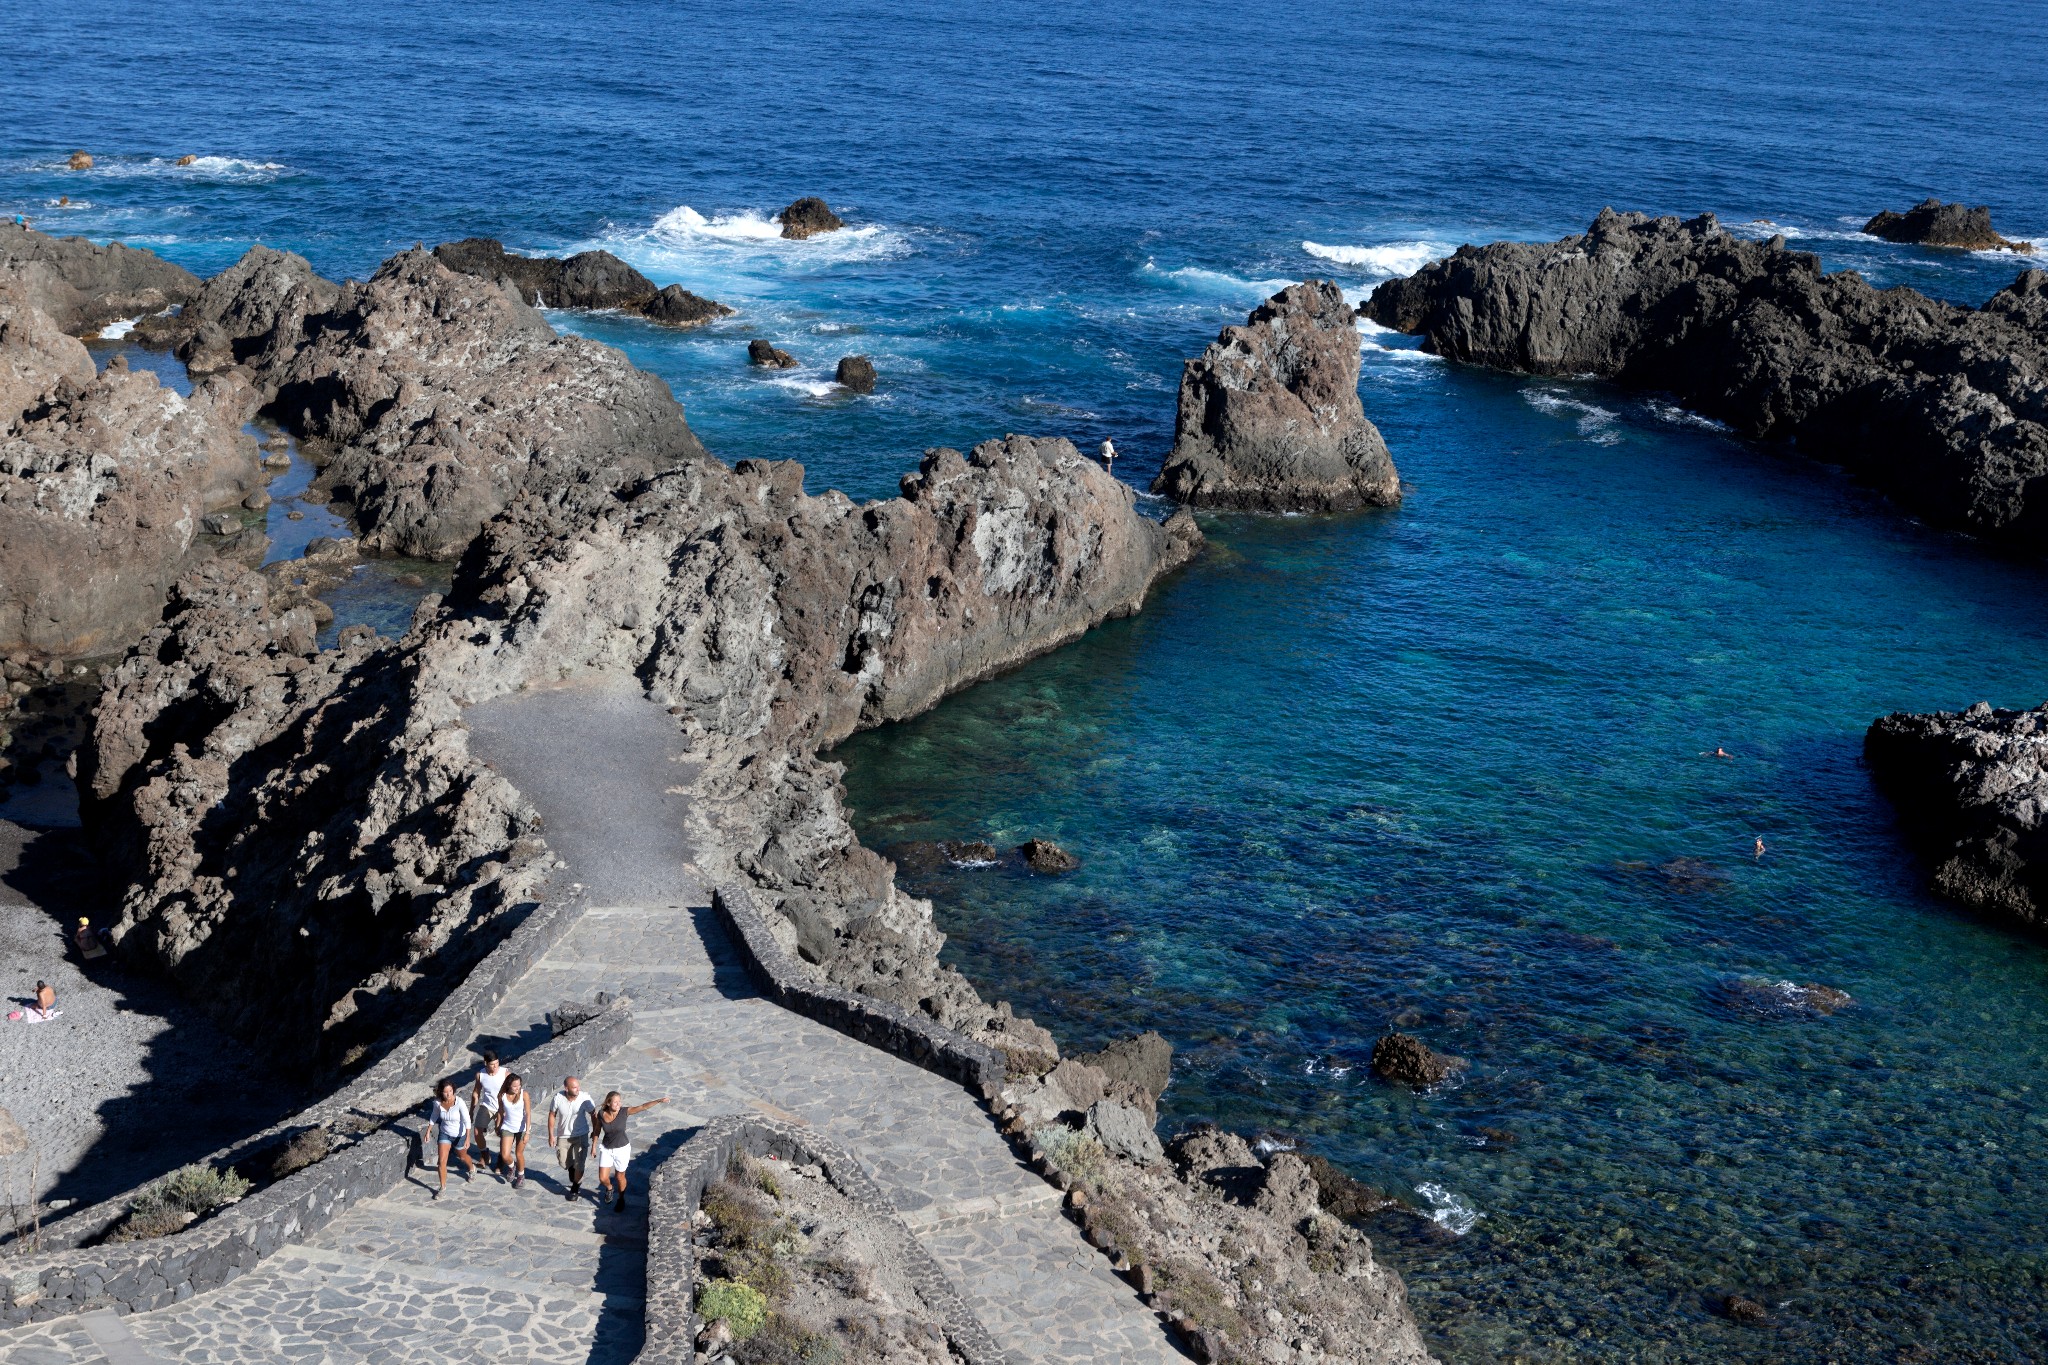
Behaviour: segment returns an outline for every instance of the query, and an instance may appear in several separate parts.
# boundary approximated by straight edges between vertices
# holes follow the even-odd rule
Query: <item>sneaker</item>
[[[565,1201],[573,1202],[577,1196],[577,1191],[572,1188],[565,1192]]]
[[[514,1189],[522,1187],[525,1178],[523,1172],[515,1174],[512,1178],[511,1184]]]
[[[443,1192],[441,1189],[437,1188],[432,1192],[431,1201],[437,1201],[440,1199]]]

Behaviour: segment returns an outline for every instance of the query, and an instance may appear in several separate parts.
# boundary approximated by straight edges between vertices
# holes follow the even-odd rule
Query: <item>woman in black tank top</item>
[[[625,1106],[620,1091],[609,1091],[595,1116],[599,1163],[600,1204],[608,1191],[615,1194],[614,1212],[625,1209],[626,1174],[630,1162],[631,1150],[627,1130],[627,1119],[632,1115],[669,1102],[667,1096],[635,1106]],[[616,1176],[615,1192],[611,1181]]]

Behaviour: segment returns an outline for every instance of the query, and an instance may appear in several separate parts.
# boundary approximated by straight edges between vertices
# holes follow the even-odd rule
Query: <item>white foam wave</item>
[[[1415,1190],[1432,1206],[1428,1216],[1434,1222],[1456,1236],[1462,1236],[1470,1232],[1485,1215],[1461,1197],[1440,1184],[1425,1182],[1417,1185]]]
[[[1523,399],[1540,411],[1549,415],[1575,418],[1579,434],[1592,443],[1605,445],[1618,443],[1621,437],[1613,428],[1619,414],[1550,389],[1529,389],[1522,392]]]
[[[156,156],[150,157],[109,156],[96,158],[94,166],[86,171],[70,171],[65,161],[57,160],[34,163],[28,168],[35,171],[63,172],[68,176],[103,179],[173,176],[243,184],[266,183],[290,173],[291,168],[284,163],[208,154],[181,166],[177,158]]]
[[[1646,405],[1651,414],[1659,420],[1673,425],[1693,427],[1725,434],[1731,430],[1726,424],[1703,415],[1691,412],[1670,402],[1652,399]]]
[[[841,386],[834,381],[794,376],[779,376],[769,380],[773,385],[791,390],[811,398],[824,397],[841,391]]]
[[[1298,1150],[1298,1146],[1293,1140],[1273,1135],[1261,1135],[1252,1144],[1253,1150],[1263,1157],[1283,1152],[1294,1152]]]
[[[716,240],[734,242],[782,240],[780,226],[771,219],[750,211],[708,219],[688,204],[661,214],[650,231],[657,237],[672,239],[712,238]],[[873,229],[841,229],[854,232],[869,231]]]
[[[134,318],[120,320],[106,325],[101,328],[98,335],[103,340],[116,340],[129,336],[141,316]]]
[[[1172,269],[1161,269],[1153,259],[1148,258],[1141,269],[1142,273],[1171,281],[1185,288],[1204,293],[1238,296],[1255,296],[1261,301],[1299,281],[1287,278],[1255,280],[1197,266],[1185,266]]]
[[[875,224],[848,227],[802,240],[784,239],[772,217],[750,210],[709,217],[687,204],[663,213],[646,227],[613,227],[597,237],[566,248],[564,254],[591,249],[608,250],[661,282],[675,280],[713,297],[746,297],[758,290],[762,274],[829,266],[843,262],[889,258],[904,254],[911,248],[906,233]]]
[[[1404,276],[1412,274],[1426,264],[1449,254],[1453,248],[1442,244],[1424,241],[1408,241],[1369,246],[1331,245],[1304,240],[1301,247],[1307,254],[1339,264],[1358,267],[1370,273],[1389,276]]]
[[[1383,326],[1360,314],[1356,320],[1356,328],[1361,336],[1361,351],[1407,361],[1440,362],[1443,357],[1421,349],[1419,344],[1394,329]],[[1375,339],[1380,337],[1401,338],[1400,343],[1388,344]]]

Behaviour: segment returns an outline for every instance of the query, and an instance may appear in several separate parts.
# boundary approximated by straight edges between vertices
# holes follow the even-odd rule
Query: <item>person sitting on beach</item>
[[[459,1097],[453,1080],[443,1080],[428,1111],[428,1128],[422,1139],[434,1143],[437,1149],[439,1184],[432,1197],[437,1201],[445,1191],[451,1150],[459,1155],[465,1167],[464,1180],[473,1178],[475,1164],[469,1153],[474,1133],[468,1105]]]
[[[55,1008],[56,994],[54,988],[46,982],[39,980],[36,984],[33,1003],[24,1009],[9,1012],[9,1021],[32,1022],[46,1022],[59,1016],[62,1012]]]
[[[103,942],[99,933],[93,929],[89,918],[81,917],[74,933],[74,942],[82,958],[88,961],[96,960],[107,956],[107,949]]]

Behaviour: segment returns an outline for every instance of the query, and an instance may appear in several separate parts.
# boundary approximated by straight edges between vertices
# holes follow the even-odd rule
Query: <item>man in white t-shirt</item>
[[[565,1079],[562,1090],[554,1097],[548,1115],[548,1137],[569,1176],[570,1183],[564,1199],[573,1200],[579,1195],[589,1151],[596,1104],[591,1097],[581,1092],[579,1078],[571,1076]]]
[[[483,1067],[476,1073],[472,1087],[471,1107],[476,1127],[481,1138],[485,1139],[486,1162],[495,1162],[488,1140],[499,1113],[499,1097],[509,1071],[500,1065],[499,1059],[494,1051],[482,1051]]]

